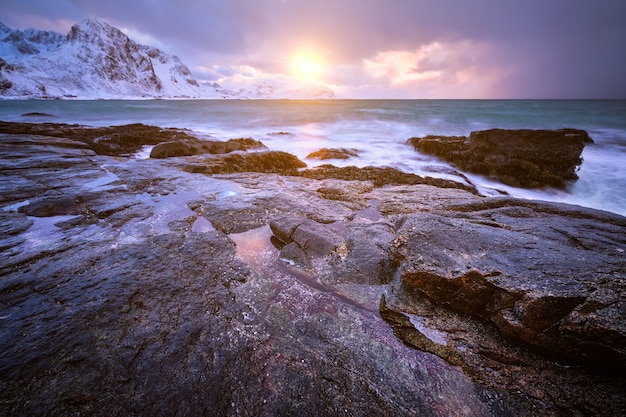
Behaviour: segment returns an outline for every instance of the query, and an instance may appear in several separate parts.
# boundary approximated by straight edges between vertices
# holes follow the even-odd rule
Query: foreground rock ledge
[[[274,174],[264,160],[263,172],[192,173],[184,167],[207,166],[199,156],[141,160],[99,154],[88,142],[60,137],[0,134],[0,253],[0,414],[5,415],[427,415],[622,415],[626,407],[624,374],[626,218],[572,206],[503,198],[487,199],[460,188],[446,188],[415,182],[377,184],[368,170],[316,171],[316,178]],[[236,167],[258,166],[236,156]],[[285,158],[271,158],[282,173]]]

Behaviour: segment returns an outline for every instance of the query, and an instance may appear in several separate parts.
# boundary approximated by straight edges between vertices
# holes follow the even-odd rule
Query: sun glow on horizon
[[[309,51],[296,53],[291,60],[291,71],[294,76],[302,81],[313,82],[319,81],[324,69],[324,63],[322,58],[317,54],[311,51]]]

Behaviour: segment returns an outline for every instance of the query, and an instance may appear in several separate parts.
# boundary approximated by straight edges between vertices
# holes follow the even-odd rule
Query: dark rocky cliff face
[[[503,198],[484,198],[447,182],[444,187],[395,175],[374,175],[368,170],[335,171],[326,166],[313,179],[298,175],[299,160],[269,151],[216,154],[208,152],[158,159],[138,160],[128,156],[144,144],[170,141],[184,132],[140,125],[92,130],[74,125],[11,125],[12,133],[0,133],[0,376],[0,415],[369,415],[483,416],[552,415],[623,415],[626,410],[625,339],[626,220],[622,216],[572,206]],[[186,144],[196,140],[186,131]]]

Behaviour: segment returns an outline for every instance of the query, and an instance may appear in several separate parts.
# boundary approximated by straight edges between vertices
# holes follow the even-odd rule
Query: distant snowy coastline
[[[73,26],[67,36],[56,32],[31,29],[23,31],[12,29],[0,22],[0,99],[217,99],[221,98],[262,99],[324,99],[335,98],[333,91],[326,87],[317,85],[299,86],[278,85],[269,81],[264,81],[255,86],[228,90],[215,83],[208,83],[197,80],[186,65],[175,55],[170,55],[157,48],[136,43],[120,30],[97,19],[89,18]]]

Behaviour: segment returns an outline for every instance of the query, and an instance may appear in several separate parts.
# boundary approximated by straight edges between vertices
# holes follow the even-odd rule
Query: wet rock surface
[[[406,219],[396,233],[396,245],[401,283],[442,305],[459,312],[489,320],[511,338],[522,341],[549,355],[578,362],[603,362],[609,369],[626,365],[626,326],[622,320],[626,315],[626,301],[623,297],[625,272],[624,252],[626,222],[622,217],[582,210],[573,213],[569,207],[511,200],[496,199],[479,205],[453,206],[449,215],[427,214]]]
[[[33,135],[67,139],[77,142],[82,142],[88,148],[101,155],[125,155],[137,152],[145,145],[156,145],[163,142],[172,141],[176,139],[184,139],[195,140],[196,138],[183,130],[177,129],[163,129],[158,127],[144,125],[140,123],[120,126],[98,127],[93,127],[53,123],[27,123],[7,122],[1,121],[0,126],[0,133],[8,134]]]
[[[180,156],[188,156],[206,154],[223,154],[238,151],[245,151],[249,149],[261,149],[266,147],[261,142],[250,138],[243,138],[239,139],[231,139],[225,142],[221,141],[203,140],[197,139],[193,140],[189,139],[160,143],[151,149],[150,158],[164,158]]]
[[[354,149],[338,148],[340,149],[330,148],[322,148],[318,150],[311,153],[306,156],[306,159],[317,159],[321,160],[336,159],[340,159],[344,160],[358,155],[358,150]]]
[[[244,162],[248,156],[272,152],[141,160],[99,154],[82,140],[28,134],[0,134],[0,415],[469,415],[623,415],[626,410],[624,370],[626,337],[625,279],[626,219],[616,215],[564,205],[503,198],[485,198],[458,187],[445,188],[422,183],[376,183],[367,169],[345,171],[362,178],[338,178],[337,174],[308,179],[273,156],[261,172],[190,170],[234,155],[240,171],[259,164]]]
[[[334,178],[349,181],[372,181],[373,185],[378,187],[389,184],[397,185],[406,184],[413,184],[411,185],[424,184],[431,185],[443,188],[457,188],[466,190],[470,192],[478,194],[476,188],[472,185],[462,184],[458,182],[444,179],[428,177],[422,177],[415,174],[403,172],[393,168],[369,167],[360,168],[352,166],[346,167],[336,167],[332,165],[322,165],[312,169],[304,170],[296,174],[307,178],[318,179]]]
[[[438,156],[454,164],[462,170],[492,177],[506,184],[518,187],[535,188],[548,186],[563,187],[568,181],[577,180],[576,169],[582,162],[581,154],[585,144],[593,142],[586,131],[575,129],[543,130],[520,129],[516,130],[498,129],[472,132],[469,137],[428,136],[421,138],[412,138],[408,141],[419,151]]]

